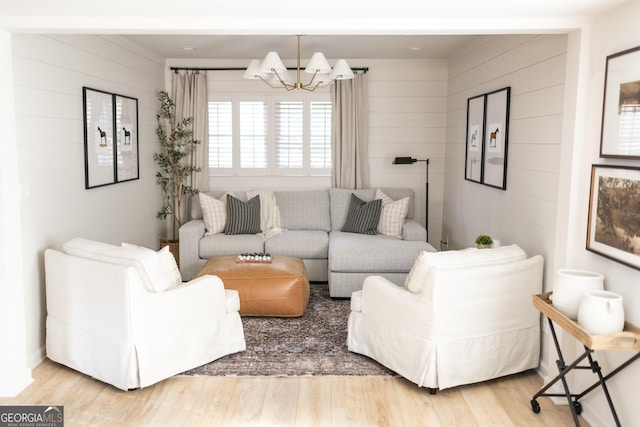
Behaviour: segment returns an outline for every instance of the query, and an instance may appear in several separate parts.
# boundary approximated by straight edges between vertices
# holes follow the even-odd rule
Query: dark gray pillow
[[[381,212],[382,204],[382,200],[380,199],[373,200],[369,202],[365,202],[352,193],[350,200],[349,207],[345,224],[342,229],[343,232],[348,232],[371,235],[375,235]]]
[[[242,201],[227,193],[226,223],[225,228],[225,234],[229,235],[242,234],[255,234],[261,232],[260,223],[260,197],[256,196],[246,202]]]

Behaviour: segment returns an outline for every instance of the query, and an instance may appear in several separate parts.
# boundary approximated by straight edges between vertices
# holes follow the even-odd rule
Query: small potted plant
[[[478,236],[477,237],[475,241],[475,242],[478,248],[478,249],[489,248],[490,248],[493,243],[493,242],[492,238],[488,235],[482,234]]]
[[[200,168],[191,163],[192,154],[200,142],[194,139],[191,127],[194,118],[190,117],[179,120],[175,117],[175,103],[166,91],[160,91],[158,97],[160,107],[157,116],[157,126],[156,131],[161,147],[161,151],[152,155],[159,168],[156,174],[156,182],[160,187],[163,194],[163,207],[157,214],[157,218],[163,220],[170,216],[174,219],[167,238],[160,238],[160,247],[168,245],[176,260],[179,264],[178,241],[177,237],[178,231],[183,221],[183,203],[185,196],[193,196],[198,194],[198,189],[191,186],[188,179],[192,174],[201,170]]]

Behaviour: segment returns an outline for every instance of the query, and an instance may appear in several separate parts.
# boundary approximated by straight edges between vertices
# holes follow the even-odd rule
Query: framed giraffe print
[[[113,94],[104,91],[83,87],[83,94],[85,169],[85,188],[88,189],[116,183],[114,145],[115,141],[114,128],[114,115]]]
[[[506,190],[507,166],[507,150],[510,98],[510,86],[495,91],[472,97],[467,99],[467,121],[465,167],[465,179],[471,181],[500,189]]]
[[[132,180],[139,178],[138,127],[138,108],[137,99],[83,86],[84,142],[85,166],[85,188],[89,189]]]

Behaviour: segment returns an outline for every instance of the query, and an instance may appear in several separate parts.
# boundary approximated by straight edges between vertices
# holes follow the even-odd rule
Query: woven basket
[[[172,239],[160,238],[160,248],[163,248],[165,246],[169,246],[169,250],[173,255],[175,259],[177,266],[180,267],[179,248],[179,240],[175,239],[175,240]]]

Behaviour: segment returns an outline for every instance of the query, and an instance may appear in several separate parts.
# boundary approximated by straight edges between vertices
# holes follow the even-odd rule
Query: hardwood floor
[[[385,377],[191,377],[177,376],[143,389],[124,392],[60,365],[47,359],[33,371],[34,382],[16,398],[0,398],[0,405],[64,405],[65,426],[87,425],[104,426],[266,426],[417,426],[442,427],[463,426],[573,426],[568,406],[556,406],[547,398],[540,398],[541,413],[533,414],[529,401],[542,384],[540,377],[532,371],[478,384],[443,390],[434,395],[401,378]]]

